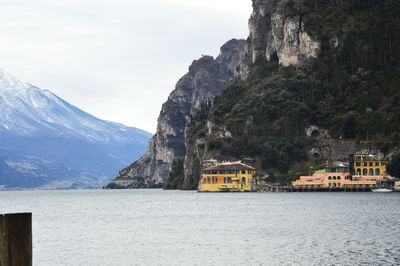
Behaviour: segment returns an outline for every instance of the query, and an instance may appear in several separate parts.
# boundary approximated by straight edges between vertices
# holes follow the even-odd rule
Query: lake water
[[[33,212],[33,255],[34,265],[277,265],[363,265],[367,264],[384,265],[400,265],[400,193],[205,193],[153,190],[82,190],[78,191],[28,191],[0,192],[0,213]]]

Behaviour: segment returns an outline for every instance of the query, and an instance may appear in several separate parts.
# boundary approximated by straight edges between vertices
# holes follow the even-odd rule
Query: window
[[[232,183],[232,177],[228,177],[227,179],[227,183],[230,184]]]
[[[225,171],[219,171],[219,174],[225,174]]]
[[[246,182],[246,178],[244,177],[242,177],[242,184],[245,184]]]
[[[329,175],[328,180],[331,180],[333,178],[330,176]]]
[[[332,176],[334,177],[331,179],[336,180],[336,176]]]
[[[367,162],[363,162],[363,166],[367,166]]]
[[[211,178],[210,177],[206,178],[208,179],[208,184],[212,183],[211,182]]]
[[[339,176],[337,176],[337,180],[340,180],[342,178]]]
[[[381,166],[385,166],[385,163],[383,162],[381,162]]]
[[[378,167],[375,171],[375,175],[378,175],[376,176],[380,175],[380,170]]]
[[[369,162],[369,166],[373,166],[373,162]]]
[[[207,183],[206,182],[206,178],[203,178],[203,184]]]
[[[248,174],[251,174],[251,170],[248,170]]]
[[[357,175],[361,175],[361,169],[357,169]]]
[[[218,177],[215,177],[215,182],[217,185],[218,181]]]
[[[365,177],[368,173],[368,171],[365,167],[363,170],[363,174]]]
[[[225,176],[224,178],[224,182],[226,185],[227,181],[227,178]]]
[[[356,166],[361,166],[361,163],[360,162],[356,162]]]
[[[369,175],[374,175],[374,171],[371,167],[371,169],[369,169]]]
[[[375,162],[375,166],[379,166],[379,162]]]
[[[212,171],[211,175],[212,174],[217,174],[217,171]]]
[[[242,170],[241,173],[244,174],[247,172],[244,170]]]

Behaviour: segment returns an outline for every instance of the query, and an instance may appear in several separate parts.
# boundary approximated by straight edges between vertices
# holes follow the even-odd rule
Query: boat
[[[379,193],[393,192],[393,190],[392,189],[380,188],[378,189],[372,189],[372,192],[381,192]]]

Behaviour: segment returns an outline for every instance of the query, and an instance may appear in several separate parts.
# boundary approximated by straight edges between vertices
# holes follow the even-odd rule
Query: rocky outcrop
[[[290,17],[285,15],[283,11],[285,1],[273,0],[253,0],[253,11],[249,20],[249,36],[245,48],[247,53],[251,58],[253,64],[259,59],[270,61],[272,56],[277,56],[280,64],[284,66],[292,65],[299,67],[305,66],[318,56],[320,49],[320,42],[311,38],[304,30],[304,26],[299,16]],[[184,178],[179,188],[184,189],[196,189],[201,168],[209,166],[209,162],[217,163],[222,161],[244,159],[242,158],[234,158],[207,150],[207,146],[205,142],[205,138],[197,136],[195,131],[196,125],[192,128],[188,127],[186,130],[186,148],[187,150],[183,165],[184,167]],[[231,133],[226,130],[218,132],[219,137],[229,137]],[[206,126],[208,130],[208,134],[211,134],[212,123],[209,121]]]
[[[129,188],[160,187],[165,183],[169,170],[174,158],[184,157],[186,153],[185,140],[185,126],[190,117],[198,111],[204,103],[209,103],[236,79],[246,78],[248,71],[249,60],[246,50],[246,41],[233,39],[222,46],[219,56],[215,59],[210,56],[206,56],[194,61],[189,68],[189,72],[182,77],[177,83],[174,91],[169,95],[168,99],[163,105],[158,119],[157,132],[150,141],[147,153],[137,161],[121,171],[116,179],[104,188]]]
[[[253,0],[253,12],[249,20],[249,37],[247,41],[241,40],[232,40],[223,45],[219,56],[215,59],[209,56],[205,56],[193,62],[189,68],[189,72],[179,80],[174,91],[170,95],[166,103],[164,103],[158,120],[157,132],[151,140],[146,154],[140,159],[121,171],[116,179],[105,188],[124,188],[159,187],[165,182],[174,159],[185,158],[179,165],[183,162],[185,178],[179,182],[171,182],[182,184],[177,187],[173,184],[171,188],[193,189],[203,160],[208,159],[213,159],[213,154],[197,148],[205,146],[201,139],[187,139],[185,145],[185,136],[186,124],[192,116],[200,109],[202,104],[212,102],[214,97],[219,94],[236,79],[244,79],[248,77],[250,63],[255,62],[259,57],[270,61],[272,56],[276,55],[282,65],[286,66],[290,65],[303,66],[318,55],[320,45],[318,41],[314,40],[304,31],[304,27],[299,16],[288,17],[283,14],[282,10],[285,1],[275,0]]]
[[[296,66],[305,66],[312,60],[318,56],[320,49],[320,42],[312,38],[304,30],[304,24],[301,20],[301,16],[286,16],[283,12],[285,1],[269,0],[253,0],[253,11],[249,21],[249,26],[252,62],[254,63],[258,58],[266,58],[270,60],[272,55],[276,55],[283,66],[295,65]]]

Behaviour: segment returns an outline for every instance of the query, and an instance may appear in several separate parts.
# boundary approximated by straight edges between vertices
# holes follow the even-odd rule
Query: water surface
[[[318,265],[325,264],[357,265],[372,264],[386,265],[400,264],[400,193],[205,193],[153,190],[82,190],[78,191],[28,191],[0,192],[0,213],[33,212],[33,265],[277,265]]]

